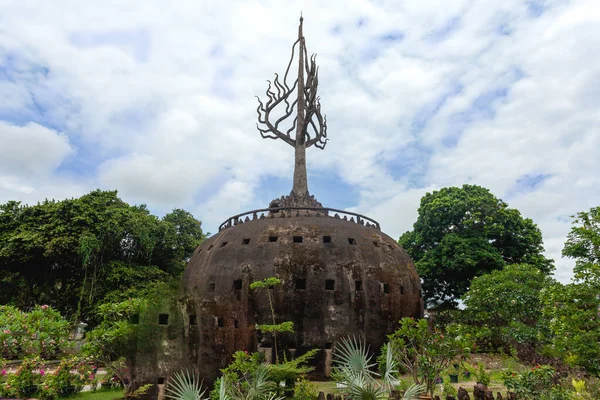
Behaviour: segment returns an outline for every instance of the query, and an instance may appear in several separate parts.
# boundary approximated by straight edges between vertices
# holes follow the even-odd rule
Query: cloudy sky
[[[557,277],[565,282],[571,276],[572,262],[559,259],[572,214],[600,204],[600,7],[598,1],[529,0],[255,1],[32,1],[0,0],[0,203],[13,199],[31,203],[47,198],[61,199],[81,195],[96,188],[116,189],[128,203],[145,203],[159,216],[178,206],[194,213],[211,233],[231,214],[267,206],[270,200],[291,191],[293,149],[280,141],[262,140],[256,130],[256,94],[263,94],[274,71],[284,72],[297,31],[298,15],[303,11],[308,51],[318,53],[322,107],[327,116],[330,141],[325,151],[312,148],[308,151],[309,189],[326,206],[356,210],[381,221],[383,230],[395,238],[413,226],[422,194],[448,185],[480,184],[541,226],[548,255],[557,259]]]

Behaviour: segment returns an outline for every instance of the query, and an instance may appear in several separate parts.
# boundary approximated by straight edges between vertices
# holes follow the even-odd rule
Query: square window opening
[[[220,247],[224,247],[229,243],[227,242],[222,242],[220,246]]]
[[[159,314],[159,325],[168,325],[168,321],[169,315],[167,314]]]
[[[238,279],[233,281],[233,289],[236,291],[241,291],[242,289],[242,279]]]
[[[356,240],[353,238],[348,238],[348,241],[350,245],[356,245]]]
[[[197,316],[193,314],[190,314],[189,317],[189,325],[193,326],[197,325]]]
[[[355,291],[362,291],[362,281],[358,280],[356,281],[355,282]]]
[[[326,344],[325,342],[325,349],[330,349],[332,348],[332,344],[331,342],[327,342]]]
[[[384,283],[383,286],[383,292],[386,293],[390,293],[390,287],[388,283]]]
[[[250,242],[250,238],[244,238],[242,241],[242,245],[248,245]]]
[[[293,243],[302,243],[303,241],[303,237],[301,236],[293,236]]]
[[[327,279],[326,281],[325,279],[325,289],[329,291],[333,291],[335,286],[335,280],[331,279]]]
[[[323,243],[328,244],[332,242],[331,237],[332,236],[323,236]]]
[[[268,239],[269,242],[277,242],[278,237],[276,236],[269,236]]]
[[[306,289],[306,279],[302,278],[300,278],[295,280],[295,289],[298,290],[302,290]]]
[[[404,287],[402,286],[400,286],[400,294],[403,295],[404,293]]]
[[[219,328],[223,328],[224,326],[224,322],[223,318],[220,318],[220,316],[217,320],[217,324]]]
[[[234,321],[234,328],[237,328],[235,329],[239,328],[239,323],[237,319],[235,320]]]
[[[164,385],[166,380],[164,377],[160,377],[158,378],[157,379],[157,384],[160,385]]]

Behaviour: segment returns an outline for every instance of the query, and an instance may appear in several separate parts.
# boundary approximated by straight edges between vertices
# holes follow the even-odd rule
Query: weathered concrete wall
[[[141,355],[137,363],[138,378],[146,382],[155,382],[157,377],[192,366],[209,382],[216,377],[220,368],[225,368],[235,350],[255,351],[261,346],[271,346],[271,339],[254,330],[257,323],[271,323],[267,296],[264,291],[252,292],[249,288],[250,283],[272,276],[280,278],[283,284],[272,291],[278,323],[290,320],[294,322],[296,334],[283,334],[278,340],[279,348],[294,349],[297,357],[312,348],[330,349],[340,338],[350,335],[362,335],[374,350],[384,343],[387,334],[395,330],[399,319],[406,316],[418,318],[423,316],[420,282],[414,266],[406,252],[393,239],[374,228],[330,217],[313,217],[268,218],[251,221],[223,230],[206,241],[197,249],[189,263],[183,277],[178,305],[172,305],[170,313],[179,314],[173,321],[173,330],[167,329],[163,339],[156,353],[167,350],[168,355],[156,354]],[[326,371],[326,351],[322,351],[315,359],[316,375],[324,375]],[[333,281],[333,290],[327,286],[326,281]]]
[[[285,347],[297,348],[297,356],[312,347],[327,348],[342,336],[363,334],[370,346],[377,347],[383,343],[386,334],[394,330],[399,319],[405,316],[421,317],[423,312],[419,279],[413,264],[405,251],[391,238],[378,230],[339,219],[313,216],[256,220],[224,230],[202,244],[190,261],[185,273],[182,287],[189,313],[201,316],[201,321],[196,327],[199,333],[201,351],[197,360],[207,378],[213,376],[236,349],[255,350],[260,342],[270,342],[254,330],[255,323],[269,323],[269,308],[266,292],[250,293],[249,286],[251,282],[273,276],[280,277],[282,285],[273,291],[278,322],[289,320],[294,322],[296,335],[284,334],[281,339]],[[318,371],[323,373],[325,353],[317,357],[321,360]],[[326,280],[333,280],[333,290],[326,290]],[[296,288],[299,279],[304,279],[305,289]],[[329,243],[324,243],[324,237],[329,237]]]

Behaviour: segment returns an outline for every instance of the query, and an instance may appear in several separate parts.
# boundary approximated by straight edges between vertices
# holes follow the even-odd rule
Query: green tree
[[[573,226],[567,238],[562,255],[576,260],[576,268],[586,268],[586,265],[593,264],[600,264],[600,207],[595,207],[586,212],[581,212],[573,217]]]
[[[275,311],[272,297],[271,290],[281,284],[281,279],[274,277],[270,277],[263,280],[254,282],[250,284],[250,289],[255,290],[261,289],[266,291],[268,297],[271,315],[272,324],[258,324],[257,329],[264,333],[270,333],[273,338],[274,350],[277,365],[279,362],[279,356],[277,342],[277,336],[283,333],[294,333],[294,326],[292,321],[285,321],[281,323],[276,323]]]
[[[465,308],[460,314],[460,321],[465,329],[474,337],[495,349],[509,345],[526,343],[533,344],[537,343],[539,334],[546,331],[544,320],[540,318],[542,310],[540,291],[555,282],[553,279],[545,275],[538,269],[532,266],[525,265],[509,265],[502,269],[473,279],[472,283],[466,295],[462,298]]]
[[[568,236],[563,251],[563,255],[575,259],[574,277],[570,283],[564,285],[557,283],[542,293],[542,299],[544,304],[543,313],[548,320],[552,335],[551,340],[552,345],[565,359],[568,363],[581,366],[594,375],[600,376],[600,256],[599,248],[600,242],[600,207],[596,207],[587,212],[581,212],[573,217],[573,226]]]
[[[509,208],[507,204],[493,195],[488,189],[474,185],[463,185],[463,187],[449,187],[427,194],[422,198],[413,230],[405,233],[399,238],[399,244],[403,246],[412,258],[423,283],[424,297],[429,307],[448,308],[456,307],[458,298],[465,294],[473,278],[502,268],[506,265],[523,263],[532,265],[549,274],[553,268],[553,262],[543,256],[542,234],[531,219],[523,218],[518,210]]]
[[[191,254],[204,238],[199,221],[185,211],[176,209],[162,219],[151,214],[145,205],[131,206],[120,199],[115,191],[96,190],[78,198],[59,201],[49,200],[31,206],[12,201],[0,206],[0,303],[17,305],[22,308],[29,308],[35,304],[50,304],[69,318],[95,321],[95,307],[109,297],[111,302],[137,296],[136,289],[145,290],[149,282],[178,278]]]
[[[416,320],[407,317],[400,320],[400,329],[388,336],[390,340],[387,351],[394,354],[390,349],[390,345],[399,350],[398,365],[409,373],[416,384],[423,384],[426,388],[426,393],[433,395],[437,378],[454,362],[459,362],[471,352],[471,342],[449,330],[444,334],[440,331],[429,328],[427,319]]]

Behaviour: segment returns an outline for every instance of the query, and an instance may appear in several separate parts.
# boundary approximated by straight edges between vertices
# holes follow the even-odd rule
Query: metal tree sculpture
[[[327,142],[326,119],[321,113],[320,98],[317,94],[318,82],[318,68],[316,64],[316,54],[312,55],[309,61],[302,29],[303,18],[301,16],[298,33],[298,39],[292,47],[292,55],[283,79],[283,83],[279,83],[279,77],[277,73],[273,82],[267,81],[269,85],[266,93],[268,100],[265,104],[257,97],[259,104],[257,110],[259,122],[257,127],[263,138],[280,139],[295,148],[295,155],[294,176],[292,194],[301,197],[308,197],[308,188],[306,168],[306,148],[313,146],[323,150]],[[291,87],[286,83],[297,46],[299,50],[298,76]],[[280,124],[291,116],[296,110],[296,115],[289,129],[280,130]],[[285,107],[282,116],[273,121],[271,114],[278,106]],[[297,98],[290,102],[290,97],[297,88]],[[289,135],[295,128],[295,137]]]

